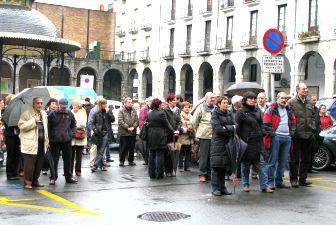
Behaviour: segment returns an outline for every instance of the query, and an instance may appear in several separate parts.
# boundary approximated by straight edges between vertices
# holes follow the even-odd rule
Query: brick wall
[[[82,49],[76,53],[76,56],[81,57],[85,57],[85,51],[87,44],[87,29],[88,11],[90,11],[90,22],[89,43],[92,43],[93,41],[97,41],[101,43],[101,49],[106,51],[102,51],[101,55],[103,59],[108,59],[111,55],[105,53],[110,51],[114,51],[114,43],[115,21],[115,13],[103,11],[83,9],[79,8],[68,7],[64,7],[64,23],[63,38],[73,40],[79,42],[81,45]],[[34,3],[33,8],[39,11],[50,19],[55,25],[61,35],[62,19],[62,6],[40,3]]]

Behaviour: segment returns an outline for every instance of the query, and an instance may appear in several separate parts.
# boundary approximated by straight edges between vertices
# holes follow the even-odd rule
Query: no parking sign
[[[282,51],[283,48],[285,43],[283,34],[280,31],[276,29],[269,29],[269,30],[265,32],[263,39],[263,43],[265,50],[271,53],[272,54],[276,54]]]

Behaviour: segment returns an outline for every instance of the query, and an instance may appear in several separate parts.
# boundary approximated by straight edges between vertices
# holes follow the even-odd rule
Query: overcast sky
[[[68,6],[81,8],[94,9],[99,9],[99,6],[100,4],[104,4],[105,6],[105,10],[107,10],[107,6],[108,4],[113,2],[113,0],[36,0],[36,2],[46,3],[53,4]]]

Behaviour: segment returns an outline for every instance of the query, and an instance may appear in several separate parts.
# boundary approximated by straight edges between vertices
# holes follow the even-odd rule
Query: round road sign
[[[279,30],[275,29],[269,29],[269,30],[265,32],[263,39],[263,43],[265,50],[271,53],[272,54],[276,54],[282,51],[283,48],[285,43],[284,42],[284,37],[282,33]]]

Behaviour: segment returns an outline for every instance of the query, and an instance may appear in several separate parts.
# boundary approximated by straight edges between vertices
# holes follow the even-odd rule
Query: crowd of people
[[[250,172],[253,179],[259,179],[261,192],[271,193],[280,188],[294,188],[311,185],[306,176],[312,169],[313,156],[321,142],[319,132],[333,125],[333,119],[327,112],[326,105],[316,106],[317,96],[308,96],[308,87],[303,83],[299,83],[296,89],[297,93],[293,98],[284,92],[277,93],[276,101],[266,104],[266,93],[257,94],[248,91],[242,96],[218,96],[211,92],[206,93],[203,99],[194,105],[171,93],[167,95],[165,101],[150,97],[144,102],[134,104],[131,98],[124,99],[122,109],[118,111],[119,166],[124,168],[126,159],[129,166],[136,166],[134,159],[135,150],[141,152],[150,179],[159,179],[176,176],[177,172],[191,172],[193,156],[198,159],[199,183],[211,182],[212,194],[218,196],[231,194],[225,184],[231,175],[241,178],[244,192],[250,192]],[[58,178],[58,163],[62,153],[64,178],[67,183],[78,183],[76,176],[81,176],[82,155],[89,151],[91,172],[107,171],[111,160],[109,144],[114,140],[112,125],[116,118],[113,114],[113,108],[108,107],[106,99],[99,97],[93,106],[88,98],[84,105],[76,101],[69,106],[67,99],[51,99],[44,110],[42,98],[37,96],[33,99],[32,106],[21,115],[18,125],[11,127],[2,122],[4,127],[0,141],[1,153],[6,146],[7,151],[6,172],[8,180],[18,180],[22,175],[25,188],[44,187],[39,181],[41,170],[45,173],[50,170],[50,185],[55,185]],[[238,139],[246,146],[235,170],[232,164],[232,156],[229,151],[229,143],[234,139]],[[285,168],[289,162],[290,186],[283,182]],[[4,110],[4,103],[1,99],[1,115]],[[6,100],[7,106],[12,96],[8,96]],[[0,164],[3,160],[3,154],[0,153]]]

